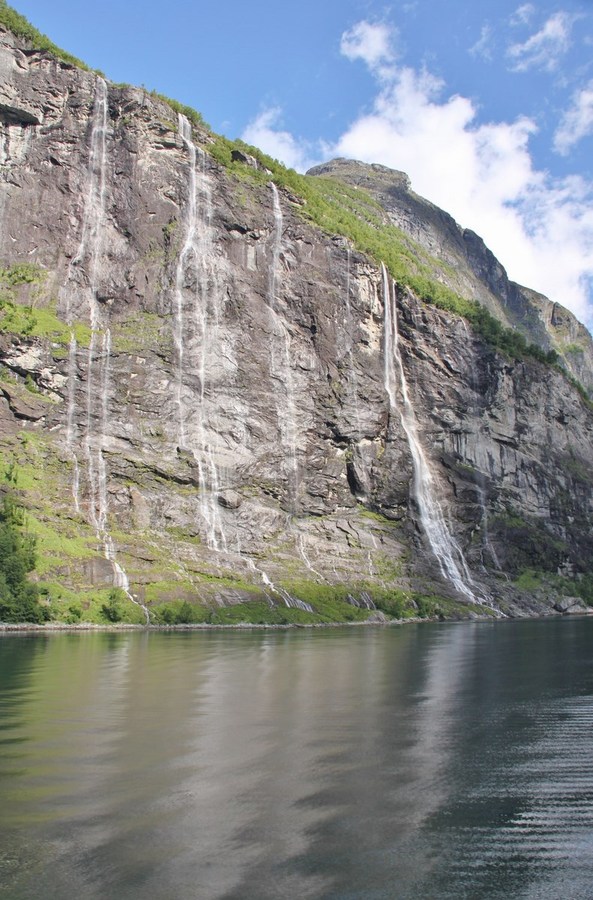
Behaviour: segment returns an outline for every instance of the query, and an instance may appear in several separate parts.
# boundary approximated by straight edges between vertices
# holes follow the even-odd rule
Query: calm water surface
[[[268,632],[69,634],[0,637],[0,897],[15,900],[127,900],[311,898],[527,898],[593,898],[593,619]]]

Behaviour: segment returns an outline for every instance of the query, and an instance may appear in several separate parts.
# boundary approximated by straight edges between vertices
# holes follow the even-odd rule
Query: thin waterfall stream
[[[419,439],[416,418],[409,392],[399,346],[395,282],[390,281],[386,268],[383,263],[381,267],[384,305],[384,372],[385,388],[389,398],[390,412],[398,412],[403,430],[406,436],[413,464],[413,495],[419,514],[421,524],[431,550],[438,563],[443,577],[453,584],[457,592],[473,602],[482,604],[482,600],[476,595],[474,583],[461,548],[448,530],[443,512],[436,495],[436,487],[430,467]],[[401,393],[401,403],[396,402],[398,386]]]

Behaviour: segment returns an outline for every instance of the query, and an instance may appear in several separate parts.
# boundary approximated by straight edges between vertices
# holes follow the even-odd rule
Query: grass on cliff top
[[[37,49],[47,51],[59,59],[69,64],[85,70],[90,71],[89,67],[82,61],[71,54],[61,49],[46,36],[37,29],[22,15],[6,3],[6,0],[0,0],[0,23],[17,36],[29,41]]]

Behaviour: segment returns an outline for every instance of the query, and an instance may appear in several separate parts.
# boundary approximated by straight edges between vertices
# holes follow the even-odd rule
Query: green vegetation
[[[192,107],[181,103],[167,96],[157,92],[156,90],[151,90],[150,96],[165,103],[175,112],[184,116],[189,120],[191,124],[197,127],[209,129],[209,126],[205,123],[201,114]]]
[[[520,589],[533,592],[544,589],[552,591],[566,597],[578,597],[588,606],[593,607],[593,573],[584,573],[572,578],[545,571],[539,569],[527,568],[522,570],[514,583]]]
[[[72,55],[62,50],[45,35],[40,32],[22,15],[7,4],[5,0],[0,0],[0,23],[16,35],[30,42],[37,49],[47,51],[59,59],[69,64],[85,70],[90,70],[86,64]]]
[[[283,582],[282,589],[291,596],[311,605],[312,612],[283,605],[279,598],[259,598],[224,607],[213,607],[179,600],[151,606],[151,618],[155,624],[170,625],[196,624],[225,625],[251,624],[256,625],[294,625],[341,624],[367,621],[371,612],[367,609],[356,606],[353,601],[360,601],[364,593],[371,595],[377,606],[389,616],[398,619],[435,617],[443,613],[437,598],[412,594],[397,590],[352,588],[341,585],[332,585],[293,580]]]
[[[28,531],[24,510],[16,495],[17,476],[15,465],[10,465],[4,473],[3,497],[0,507],[0,622],[29,622],[40,623],[49,620],[49,608],[39,602],[40,591],[38,586],[29,582],[27,577],[36,567],[35,539]]]
[[[589,409],[593,409],[593,401],[584,387],[578,380],[566,372],[562,368],[562,370],[571,386],[578,392],[585,404]]]
[[[0,332],[8,332],[25,335],[32,334],[37,323],[36,315],[33,311],[32,305],[24,306],[16,302],[16,292],[19,287],[33,285],[41,286],[45,278],[46,274],[44,270],[35,265],[27,263],[17,263],[7,267],[0,267]]]
[[[122,600],[125,599],[125,594],[120,588],[111,590],[107,601],[101,605],[101,614],[109,624],[113,624],[121,622],[125,617],[125,613],[122,607]]]
[[[163,334],[163,318],[159,314],[142,311],[135,311],[133,317],[113,324],[111,329],[112,333],[113,349],[118,352],[126,352],[141,353],[149,350],[163,350],[171,340],[168,333]]]
[[[25,263],[17,263],[7,267],[0,267],[0,333],[9,333],[27,337],[35,337],[46,338],[63,345],[67,345],[73,332],[79,346],[89,346],[91,333],[88,325],[79,323],[69,326],[56,316],[55,304],[35,308],[30,301],[27,305],[17,302],[17,292],[20,287],[35,286],[29,300],[34,300],[41,291],[47,274],[45,270],[35,264]]]
[[[25,284],[41,283],[45,278],[45,270],[35,264],[27,263],[17,263],[7,267],[0,267],[0,295],[3,288],[10,287],[14,287]]]
[[[167,603],[162,603],[150,608],[150,611],[152,623],[159,625],[175,625],[200,624],[209,622],[212,612],[209,607],[202,605],[192,604],[187,601],[178,600]]]

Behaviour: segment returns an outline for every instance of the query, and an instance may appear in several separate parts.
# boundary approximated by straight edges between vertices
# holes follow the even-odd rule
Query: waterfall
[[[293,507],[296,508],[297,502],[299,479],[297,448],[297,430],[296,397],[292,368],[292,349],[290,333],[283,317],[276,312],[276,305],[279,276],[279,263],[282,246],[283,219],[278,190],[274,183],[270,182],[273,199],[274,229],[272,242],[268,302],[271,313],[273,332],[271,348],[271,373],[273,381],[283,386],[280,396],[274,386],[275,402],[282,445],[287,455],[287,481]],[[278,354],[276,344],[280,345]]]
[[[354,345],[353,334],[355,322],[352,311],[350,298],[351,282],[351,250],[347,247],[347,264],[345,298],[345,305],[346,309],[345,324],[347,332],[348,348],[347,352],[348,368],[348,391],[349,397],[354,407],[356,425],[359,439],[361,436],[361,423],[358,390],[358,380],[356,370],[354,364]]]
[[[177,261],[173,302],[174,336],[177,358],[176,394],[178,443],[181,447],[188,446],[197,464],[199,487],[199,511],[205,525],[207,546],[217,552],[226,551],[227,543],[217,497],[221,489],[219,473],[211,443],[208,439],[205,419],[209,373],[207,363],[214,361],[219,345],[218,331],[221,312],[220,296],[222,289],[212,246],[211,210],[212,204],[210,182],[205,169],[205,153],[193,143],[190,121],[179,113],[178,132],[189,158],[187,190],[188,198],[184,215],[185,238]],[[196,407],[184,398],[185,377],[198,375],[199,386]],[[194,350],[188,338],[191,328],[196,332],[198,348]],[[195,277],[187,285],[190,273]],[[198,193],[202,202],[198,205]]]
[[[185,423],[184,406],[182,400],[182,393],[184,374],[184,334],[185,330],[183,285],[187,266],[191,257],[195,251],[195,240],[197,221],[196,148],[191,139],[191,126],[187,118],[179,114],[178,128],[180,136],[188,152],[189,158],[188,181],[188,199],[185,213],[186,225],[186,232],[183,246],[178,257],[175,276],[175,285],[173,305],[174,321],[173,337],[177,356],[177,374],[176,397],[178,416],[178,432],[179,442],[182,448],[185,444]]]
[[[402,427],[407,439],[413,463],[413,494],[420,517],[420,521],[431,550],[437,561],[443,577],[452,583],[457,592],[473,602],[481,602],[469,588],[474,584],[461,548],[448,530],[442,509],[436,496],[436,487],[432,473],[419,439],[415,414],[409,393],[399,346],[395,282],[390,283],[386,268],[382,263],[382,273],[384,308],[384,381],[389,400],[390,414],[398,410]],[[401,405],[397,403],[398,380],[402,401]]]
[[[109,419],[108,401],[110,376],[111,336],[109,328],[102,328],[98,291],[100,268],[104,252],[104,235],[106,212],[106,182],[108,97],[106,81],[97,76],[91,127],[88,182],[83,211],[81,236],[77,252],[69,265],[65,313],[68,324],[72,325],[74,314],[72,307],[72,294],[86,298],[91,332],[87,360],[86,383],[86,430],[84,445],[89,496],[88,503],[88,516],[101,544],[105,558],[112,564],[114,585],[124,590],[129,598],[143,609],[148,624],[149,618],[147,609],[132,596],[127,575],[117,560],[115,546],[108,528],[108,501],[107,478],[104,451]],[[73,479],[72,490],[76,511],[80,512],[80,468],[75,446],[77,442],[75,385],[76,381],[78,346],[72,329],[68,357],[68,399],[66,445],[73,460]],[[80,278],[84,266],[86,281]],[[100,338],[100,351],[96,350]]]
[[[269,298],[271,307],[275,309],[276,294],[279,263],[282,242],[283,222],[283,218],[278,189],[274,182],[270,182],[273,200],[274,231],[272,245],[272,260],[269,270]]]
[[[75,414],[75,389],[77,374],[77,342],[72,331],[69,344],[68,367],[68,398],[66,444],[67,450],[72,460],[73,466],[72,491],[76,513],[80,514],[80,502],[79,498],[80,482],[80,475],[78,459],[75,449],[75,445],[77,441],[77,431],[74,420]]]

